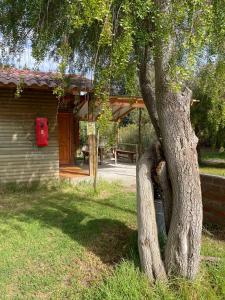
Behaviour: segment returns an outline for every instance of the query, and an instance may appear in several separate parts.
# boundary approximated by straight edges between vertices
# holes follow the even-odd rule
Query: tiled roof
[[[53,88],[59,83],[58,74],[50,72],[41,72],[29,70],[20,70],[12,68],[0,68],[0,85],[9,86],[16,86],[22,81],[25,87],[34,88]],[[80,75],[70,74],[66,74],[65,77],[69,79],[69,90],[76,88],[83,90],[92,90],[92,81]]]

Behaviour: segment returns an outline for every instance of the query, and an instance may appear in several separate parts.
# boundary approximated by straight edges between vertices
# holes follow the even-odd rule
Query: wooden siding
[[[0,91],[0,183],[13,182],[28,182],[40,180],[51,179],[59,176],[58,144],[57,115],[57,100],[50,91],[28,90],[22,92],[21,97],[14,98],[15,90],[5,89],[1,88]],[[47,117],[49,124],[49,146],[40,148],[36,146],[35,127],[35,121],[36,117]]]

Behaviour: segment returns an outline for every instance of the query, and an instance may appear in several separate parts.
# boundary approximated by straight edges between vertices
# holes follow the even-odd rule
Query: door
[[[66,165],[74,163],[73,154],[73,114],[71,113],[59,113],[58,116],[58,127],[59,147],[59,164],[62,165]]]

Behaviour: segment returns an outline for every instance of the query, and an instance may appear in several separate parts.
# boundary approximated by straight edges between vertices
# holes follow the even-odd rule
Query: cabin
[[[79,147],[79,122],[84,120],[89,121],[91,125],[96,119],[100,111],[99,104],[95,102],[95,109],[93,109],[92,100],[92,83],[89,79],[79,75],[66,75],[67,86],[63,97],[57,97],[54,93],[54,88],[60,84],[59,77],[57,73],[42,72],[38,72],[27,70],[10,69],[0,69],[0,179],[0,183],[17,182],[27,182],[40,181],[59,178],[60,174],[60,168],[74,166],[76,162],[75,152]],[[136,107],[144,107],[142,99],[137,97],[131,97],[111,96],[109,99],[112,109],[114,121],[118,121]],[[91,164],[89,161],[89,176],[93,173]],[[45,140],[43,145],[40,140],[44,135]],[[91,144],[94,139],[89,139]],[[93,150],[93,144],[89,147]]]

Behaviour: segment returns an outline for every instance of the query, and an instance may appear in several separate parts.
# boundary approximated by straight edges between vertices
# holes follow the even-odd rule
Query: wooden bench
[[[117,158],[126,156],[127,157],[128,157],[133,164],[134,161],[134,157],[136,156],[136,152],[119,149],[116,149],[116,152]]]

